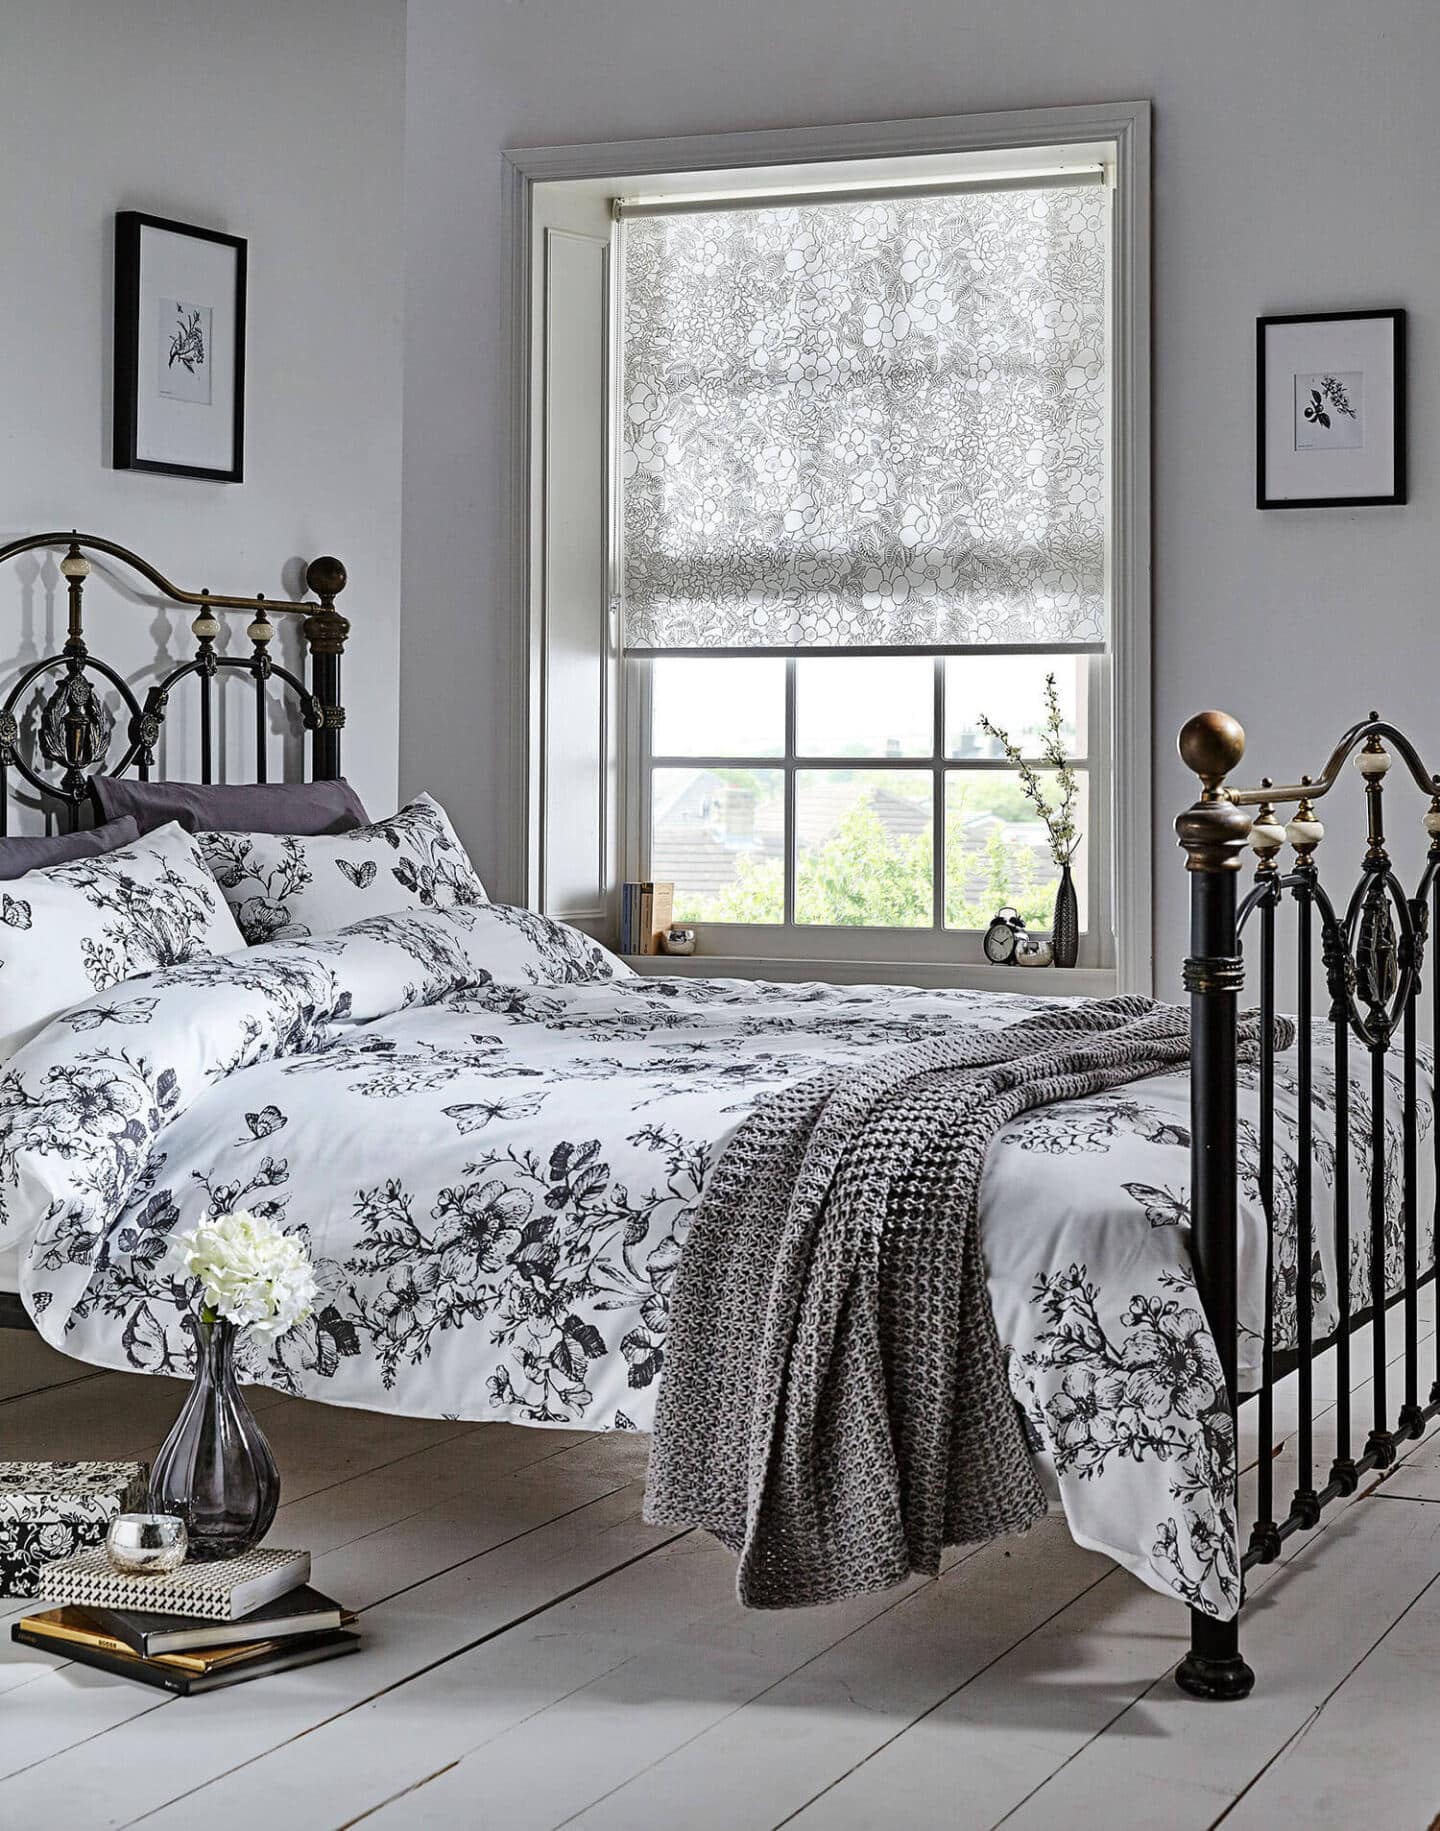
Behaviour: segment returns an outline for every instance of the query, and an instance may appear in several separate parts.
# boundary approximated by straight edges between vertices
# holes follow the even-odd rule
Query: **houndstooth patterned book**
[[[114,1571],[102,1546],[48,1565],[41,1573],[39,1596],[47,1602],[94,1608],[125,1609],[221,1621],[237,1620],[309,1580],[311,1560],[309,1552],[264,1547],[222,1562],[188,1562],[167,1575],[138,1576]]]

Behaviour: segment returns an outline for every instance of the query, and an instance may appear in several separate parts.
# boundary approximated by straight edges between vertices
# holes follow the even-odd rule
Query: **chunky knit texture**
[[[981,1261],[977,1203],[988,1145],[1000,1128],[1020,1112],[1174,1068],[1189,1058],[1189,1018],[1180,1008],[1128,997],[1048,1007],[1001,1031],[959,1026],[951,1036],[886,1051],[865,1069],[830,1070],[773,1094],[748,1116],[714,1168],[678,1266],[647,1489],[646,1516],[657,1523],[700,1525],[738,1554],[737,1595],[749,1607],[824,1604],[937,1572],[942,1548],[1030,1528],[1046,1508],[1006,1376]],[[1259,1020],[1244,1018],[1241,1042],[1253,1049]]]

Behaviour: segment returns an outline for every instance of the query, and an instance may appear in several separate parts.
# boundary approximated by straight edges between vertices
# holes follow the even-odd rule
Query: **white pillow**
[[[201,853],[228,901],[246,941],[252,944],[333,931],[365,918],[421,908],[438,909],[472,907],[488,903],[488,896],[443,808],[426,794],[388,819],[331,836],[291,836],[242,833],[200,833],[196,837]]]
[[[34,870],[0,888],[0,1058],[8,1057],[62,1011],[119,982],[199,955],[237,952],[244,944],[233,918],[189,835],[172,822],[111,853]]]

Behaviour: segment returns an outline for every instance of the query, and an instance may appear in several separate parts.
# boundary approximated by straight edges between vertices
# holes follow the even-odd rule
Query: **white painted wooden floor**
[[[369,1645],[356,1657],[194,1700],[172,1699],[5,1642],[0,1653],[0,1826],[65,1831],[136,1824],[213,1831],[326,1831],[351,1825],[612,1831],[969,1827],[1326,1827],[1424,1831],[1440,1813],[1440,1439],[1428,1440],[1255,1578],[1245,1640],[1260,1683],[1248,1704],[1208,1708],[1180,1696],[1169,1675],[1183,1648],[1184,1614],[1047,1523],[1028,1538],[954,1558],[942,1579],[853,1605],[797,1614],[744,1613],[734,1604],[730,1559],[702,1536],[647,1528],[640,1516],[645,1441],[392,1419],[257,1394],[286,1484],[274,1541],[311,1547],[317,1583],[362,1610]],[[24,1336],[0,1334],[0,1456],[152,1455],[180,1400],[174,1383],[91,1372]],[[1277,1463],[1278,1492],[1295,1485],[1291,1444]],[[1316,1427],[1320,1455],[1333,1447],[1333,1412]],[[0,1624],[28,1605],[0,1601]]]

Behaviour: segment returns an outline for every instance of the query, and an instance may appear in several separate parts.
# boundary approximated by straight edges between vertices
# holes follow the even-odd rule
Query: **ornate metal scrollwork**
[[[38,737],[41,752],[49,762],[74,769],[87,770],[106,756],[114,730],[114,716],[86,674],[79,671],[65,674],[41,707]]]
[[[1387,1048],[1400,1023],[1418,971],[1420,947],[1411,906],[1387,862],[1371,858],[1352,899],[1343,924],[1344,946],[1352,964],[1348,976],[1354,988],[1349,1010],[1353,1029],[1370,1050]]]
[[[263,778],[266,716],[272,682],[291,703],[299,703],[317,777],[338,776],[343,713],[339,707],[339,665],[350,623],[334,607],[346,580],[343,566],[331,557],[311,561],[305,580],[316,599],[279,600],[184,590],[130,549],[95,536],[57,531],[0,544],[0,562],[55,546],[65,553],[59,567],[68,587],[69,621],[64,648],[28,663],[0,696],[0,795],[10,796],[22,786],[38,795],[47,810],[68,805],[73,818],[88,797],[95,775],[154,770],[171,689],[187,679],[202,683],[202,772],[209,778],[213,682],[243,673],[255,693],[257,770]],[[91,572],[90,552],[101,554],[142,575],[168,604],[192,606],[196,654],[175,666],[141,700],[122,673],[88,649],[82,622],[83,589]],[[271,652],[285,619],[308,632],[312,676],[309,683]],[[245,656],[218,653],[223,611],[246,611],[252,652]]]
[[[1360,998],[1369,1006],[1388,1006],[1400,984],[1400,944],[1391,910],[1390,900],[1379,879],[1373,879],[1361,906],[1354,953],[1357,991]]]

